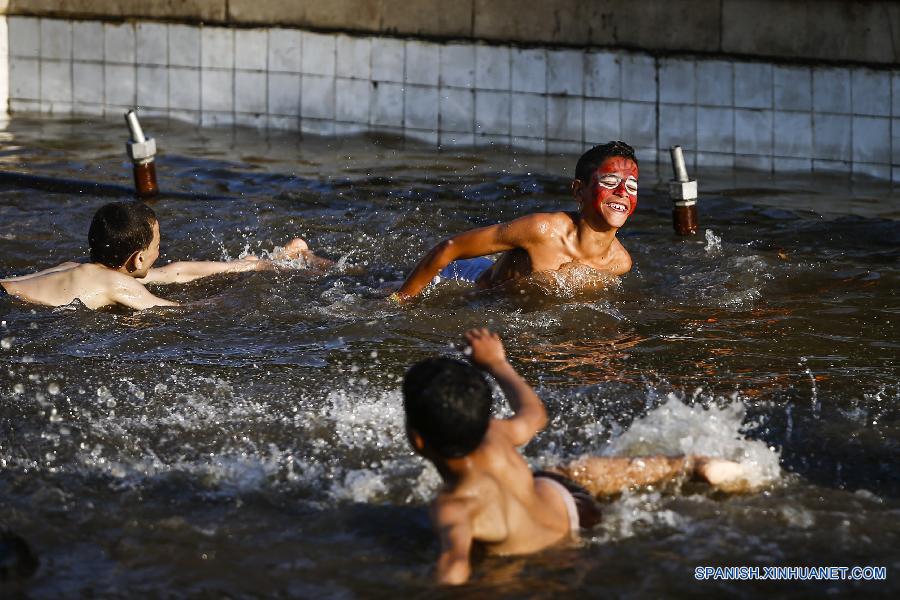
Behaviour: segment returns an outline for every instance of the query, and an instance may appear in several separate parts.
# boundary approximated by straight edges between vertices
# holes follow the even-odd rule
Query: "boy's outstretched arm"
[[[150,269],[146,276],[138,281],[145,284],[163,284],[186,283],[198,279],[222,273],[234,273],[271,268],[268,261],[263,261],[253,258],[225,262],[215,261],[180,261],[171,263],[163,267]]]
[[[118,284],[109,293],[109,299],[111,302],[121,304],[130,308],[141,310],[158,306],[178,306],[178,303],[163,299],[156,296],[149,292],[142,284],[131,278],[123,277]]]
[[[492,375],[500,385],[515,414],[512,418],[496,422],[498,426],[502,426],[511,442],[517,446],[526,444],[546,425],[547,415],[543,403],[530,386],[514,369],[506,359],[504,349],[498,335],[482,328],[466,331],[465,338],[472,350],[471,359],[474,365]]]
[[[470,555],[473,540],[470,519],[464,501],[458,500],[442,501],[438,498],[433,508],[433,520],[441,545],[441,553],[437,562],[435,577],[440,584],[458,585],[466,582],[471,574]]]
[[[540,224],[543,220],[541,215],[529,215],[510,222],[480,228],[463,233],[441,242],[432,248],[418,263],[394,297],[402,302],[419,294],[441,270],[455,260],[483,256],[530,245],[540,233]]]

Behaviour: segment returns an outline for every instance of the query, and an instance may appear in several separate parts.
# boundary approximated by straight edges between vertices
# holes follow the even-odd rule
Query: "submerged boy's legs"
[[[694,456],[603,457],[587,456],[576,460],[564,466],[552,470],[574,481],[584,487],[596,497],[615,495],[631,489],[684,479],[693,479],[705,482],[719,490],[732,493],[746,491],[750,488],[746,476],[746,469],[738,463],[724,459]]]

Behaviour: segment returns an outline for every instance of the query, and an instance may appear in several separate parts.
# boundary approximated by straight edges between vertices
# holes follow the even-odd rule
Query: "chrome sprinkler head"
[[[156,144],[154,138],[147,138],[144,133],[137,116],[136,111],[132,109],[125,113],[125,119],[130,131],[131,138],[126,144],[127,153],[130,159],[136,163],[140,163],[152,161],[156,153]]]
[[[131,141],[135,143],[143,143],[146,139],[136,113],[132,108],[125,115],[125,119],[131,134]]]

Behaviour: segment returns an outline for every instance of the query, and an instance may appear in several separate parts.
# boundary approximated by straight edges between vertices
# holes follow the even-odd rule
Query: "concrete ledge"
[[[547,46],[624,48],[660,53],[699,53],[804,62],[856,63],[886,66],[900,64],[900,3],[893,0],[626,0],[456,0],[253,0],[0,0],[0,14],[103,20],[140,19],[239,26],[286,26],[328,31],[374,33],[445,40],[454,39]]]

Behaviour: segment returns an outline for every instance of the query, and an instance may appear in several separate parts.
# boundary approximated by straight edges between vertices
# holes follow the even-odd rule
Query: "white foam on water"
[[[602,453],[607,456],[678,455],[694,455],[724,458],[738,462],[745,466],[748,483],[754,487],[768,485],[780,479],[779,453],[761,441],[747,439],[742,433],[745,417],[745,407],[740,400],[735,399],[720,406],[712,405],[706,408],[699,404],[687,405],[673,393],[669,393],[665,402],[635,421],[619,436],[611,440]]]
[[[336,390],[329,392],[326,398],[327,416],[334,424],[336,436],[335,443],[350,448],[408,448],[405,431],[405,421],[400,390],[377,391],[363,385],[358,392],[349,392],[345,390]]]

